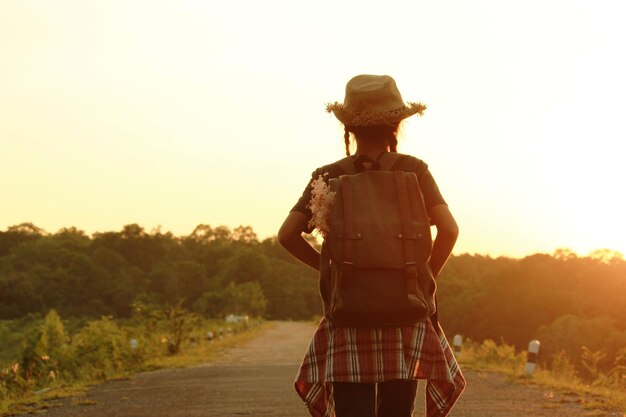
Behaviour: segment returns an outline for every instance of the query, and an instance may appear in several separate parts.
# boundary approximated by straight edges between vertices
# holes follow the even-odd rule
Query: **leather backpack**
[[[383,327],[396,326],[418,322],[432,316],[436,310],[435,296],[436,284],[428,262],[432,247],[432,240],[429,220],[416,173],[410,170],[400,170],[411,166],[408,155],[387,152],[382,154],[371,169],[358,171],[353,157],[348,157],[331,164],[345,174],[327,180],[331,190],[336,193],[330,217],[330,230],[322,245],[320,272],[320,289],[324,303],[325,316],[335,324],[354,327]]]

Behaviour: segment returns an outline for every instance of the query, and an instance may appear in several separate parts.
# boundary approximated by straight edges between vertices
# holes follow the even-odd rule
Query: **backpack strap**
[[[395,167],[398,162],[404,159],[405,155],[394,152],[383,152],[376,160],[380,165],[380,171],[392,171]],[[355,174],[357,170],[354,163],[354,159],[351,155],[334,163],[338,166],[343,170],[345,174]]]
[[[380,164],[380,171],[390,171],[394,170],[396,164],[405,156],[396,152],[385,152],[379,157],[378,161]]]
[[[359,238],[355,235],[353,219],[353,197],[352,178],[348,175],[340,177],[343,200],[344,219],[343,242],[343,261],[341,265],[341,278],[340,285],[345,286],[351,278],[354,264],[354,249],[355,239]]]
[[[407,184],[406,173],[399,171],[394,171],[395,183],[397,192],[402,232],[398,237],[402,240],[403,251],[405,266],[405,273],[407,294],[417,295],[418,282],[417,278],[417,266],[415,256],[415,236],[411,234],[411,212],[409,199],[407,193]]]
[[[356,172],[356,168],[354,164],[353,158],[350,156],[347,157],[342,159],[336,162],[336,163],[345,173],[346,174],[355,174]]]

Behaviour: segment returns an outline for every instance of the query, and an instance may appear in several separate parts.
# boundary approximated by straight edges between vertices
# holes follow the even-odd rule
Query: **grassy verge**
[[[226,334],[221,338],[216,337],[212,342],[197,336],[193,342],[187,341],[182,344],[180,352],[176,354],[168,354],[165,346],[159,346],[159,337],[155,335],[152,345],[143,356],[141,360],[128,367],[123,367],[113,372],[108,372],[101,377],[94,377],[94,373],[86,373],[82,377],[65,380],[60,378],[48,387],[35,389],[30,387],[18,396],[8,396],[0,399],[0,416],[15,415],[30,413],[42,413],[47,409],[60,406],[65,399],[72,397],[71,403],[79,405],[91,405],[90,401],[81,395],[91,386],[107,381],[132,378],[135,373],[167,368],[177,368],[215,361],[231,348],[243,345],[276,324],[259,320],[251,322],[250,326],[240,327],[236,333]],[[197,330],[198,335],[202,334],[203,330]],[[217,327],[217,321],[212,324]]]
[[[566,394],[578,396],[583,407],[590,410],[589,416],[602,415],[597,413],[619,410],[626,413],[626,391],[619,387],[596,386],[584,382],[576,376],[569,372],[560,372],[555,370],[538,368],[532,376],[524,375],[524,366],[526,362],[526,352],[516,353],[512,346],[504,344],[497,344],[489,339],[481,344],[464,343],[463,350],[458,359],[462,368],[480,371],[495,372],[508,376],[510,381],[520,384],[531,384],[546,387]]]
[[[197,364],[211,362],[221,357],[225,352],[234,347],[240,346],[255,338],[261,333],[275,326],[275,323],[262,321],[245,331],[237,334],[209,344],[204,343],[187,349],[179,355],[159,356],[149,359],[144,364],[140,371],[146,371],[167,368],[185,367]]]

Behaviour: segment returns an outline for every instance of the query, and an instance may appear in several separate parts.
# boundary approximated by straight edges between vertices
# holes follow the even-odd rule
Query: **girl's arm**
[[[288,252],[300,261],[314,269],[319,271],[320,257],[320,253],[308,243],[301,234],[306,230],[308,221],[304,213],[297,211],[291,211],[283,223],[278,233],[278,241]]]
[[[434,277],[438,277],[439,273],[447,261],[457,240],[459,229],[457,224],[446,204],[438,204],[431,209],[431,219],[437,228],[437,232],[429,262]]]

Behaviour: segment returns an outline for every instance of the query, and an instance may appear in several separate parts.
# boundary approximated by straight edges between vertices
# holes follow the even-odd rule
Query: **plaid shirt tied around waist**
[[[344,382],[373,383],[401,379],[408,380],[423,379],[427,380],[426,395],[426,417],[445,417],[459,398],[465,386],[465,380],[442,330],[437,333],[430,319],[403,327],[385,328],[351,328],[334,325],[324,317],[318,325],[304,357],[294,384],[297,392],[306,405],[312,417],[335,417],[332,387],[332,381]]]

